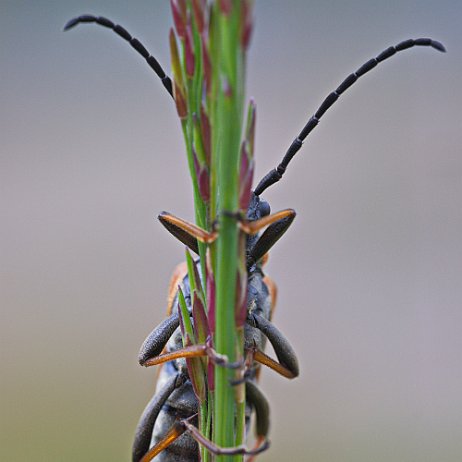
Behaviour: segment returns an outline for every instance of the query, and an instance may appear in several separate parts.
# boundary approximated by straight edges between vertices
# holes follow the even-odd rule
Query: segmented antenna
[[[76,26],[81,23],[95,23],[107,28],[111,29],[130,44],[146,61],[151,68],[158,76],[161,80],[168,93],[173,97],[172,84],[171,80],[165,73],[158,61],[151,55],[140,41],[132,36],[125,28],[104,17],[99,16],[99,17],[91,15],[82,15],[68,21],[64,27],[64,32]]]
[[[316,126],[323,115],[337,100],[342,93],[343,93],[358,80],[358,78],[370,71],[379,63],[389,58],[398,52],[416,46],[430,46],[441,52],[446,51],[442,44],[429,38],[421,38],[417,39],[409,39],[401,42],[395,46],[391,46],[385,50],[376,57],[371,59],[365,63],[355,72],[351,74],[339,85],[337,89],[329,94],[315,113],[309,120],[300,133],[291,144],[279,165],[262,178],[254,192],[258,196],[271,185],[279,181],[285,172],[288,165],[292,159],[302,146],[303,142]]]

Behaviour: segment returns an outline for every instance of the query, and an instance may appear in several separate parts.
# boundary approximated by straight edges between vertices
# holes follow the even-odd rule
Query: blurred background
[[[272,447],[260,461],[365,462],[454,462],[462,460],[462,90],[462,3],[456,0],[426,1],[260,1],[256,1],[256,25],[248,64],[248,94],[257,100],[257,180],[275,165],[323,98],[366,60],[403,39],[429,36],[446,44],[446,55],[424,47],[405,51],[379,66],[348,91],[323,119],[292,164],[283,181],[264,194],[275,210],[293,206],[299,214],[290,230],[272,251],[267,270],[280,287],[275,322],[293,343],[301,363],[301,376],[291,383],[265,369],[261,385],[272,404]],[[168,34],[171,21],[168,1],[2,1],[0,21],[1,183],[0,459],[6,461],[128,461],[134,428],[154,388],[155,372],[137,366],[137,351],[148,332],[163,319],[170,273],[183,256],[183,249],[154,219],[162,209],[193,220],[192,197],[179,123],[171,99],[143,60],[113,32],[87,24],[63,34],[65,21],[84,12],[104,15],[125,26],[169,69]]]

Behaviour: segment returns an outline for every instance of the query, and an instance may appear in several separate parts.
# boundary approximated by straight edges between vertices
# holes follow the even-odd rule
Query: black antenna
[[[326,111],[336,102],[340,95],[356,82],[358,78],[370,71],[379,63],[389,58],[398,52],[416,46],[430,46],[441,52],[446,51],[442,44],[429,38],[421,38],[417,39],[409,39],[401,42],[395,46],[391,46],[385,50],[376,57],[371,59],[365,63],[355,72],[351,74],[339,85],[337,89],[329,94],[313,116],[309,120],[300,133],[294,140],[288,149],[281,162],[277,167],[264,176],[255,189],[254,193],[258,196],[271,185],[279,181],[285,172],[288,165],[292,159],[302,146],[303,142],[314,128],[316,127],[319,121]]]
[[[111,29],[130,44],[146,61],[151,68],[158,75],[169,94],[173,97],[172,84],[171,79],[167,76],[159,63],[147,50],[139,40],[131,36],[127,30],[121,26],[104,17],[98,17],[91,15],[82,15],[68,21],[64,27],[64,32],[76,26],[81,23],[95,23],[107,28]]]

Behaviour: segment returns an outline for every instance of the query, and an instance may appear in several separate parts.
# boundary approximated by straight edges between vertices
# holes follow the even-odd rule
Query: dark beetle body
[[[159,373],[154,396],[158,394],[174,376],[184,376],[186,381],[173,391],[162,407],[154,425],[150,446],[151,447],[160,442],[177,421],[192,416],[198,412],[198,402],[187,374],[186,362],[183,358],[165,363]],[[254,263],[248,268],[247,299],[247,312],[249,317],[255,314],[269,321],[271,317],[273,303],[271,299],[269,288],[264,280],[264,275],[260,263]],[[157,456],[154,460],[160,462],[170,462],[178,460],[184,462],[199,462],[198,444],[188,433],[184,433]],[[246,323],[244,328],[245,346],[246,350],[256,347],[263,351],[266,344],[266,338],[260,330]],[[247,214],[247,219],[252,222],[269,214],[270,210],[268,203],[253,195]],[[181,331],[178,327],[171,336],[166,345],[166,352],[177,351],[183,347]],[[189,278],[186,274],[181,281],[181,286],[189,312],[192,311]],[[257,371],[260,366],[254,363],[246,375],[246,382],[256,382]],[[252,248],[258,240],[258,235],[247,237],[247,248]],[[146,357],[145,345],[149,340],[149,336],[140,352],[140,362]],[[178,296],[176,291],[172,304],[171,309],[176,310],[178,303]],[[246,418],[248,424],[250,420],[251,406],[247,405]],[[199,265],[198,259],[195,265]]]
[[[256,432],[259,447],[250,452],[244,448],[245,453],[259,452],[268,446],[267,437],[269,426],[269,405],[264,396],[256,385],[259,363],[264,364],[288,378],[295,378],[298,374],[298,361],[293,349],[287,340],[271,322],[272,308],[274,304],[274,285],[269,278],[265,277],[262,270],[262,258],[289,227],[295,216],[295,212],[289,209],[270,216],[270,205],[252,193],[250,202],[245,219],[236,215],[236,219],[248,225],[253,223],[268,227],[260,234],[254,229],[250,235],[240,234],[246,240],[247,286],[246,318],[244,326],[244,351],[253,358],[246,366],[244,377],[246,382],[246,421],[248,426],[252,409],[256,411]],[[159,454],[157,444],[165,442],[167,435],[178,423],[196,415],[198,411],[198,403],[189,379],[185,358],[178,354],[162,366],[157,387],[154,395],[144,411],[137,427],[133,449],[133,461],[138,462],[155,446],[156,460],[170,462],[177,460],[196,462],[200,459],[197,444],[189,433],[183,435],[167,446]],[[143,343],[139,355],[139,364],[148,366],[162,363],[156,359],[175,352],[181,353],[183,345],[181,332],[179,328],[178,295],[177,288],[179,284],[185,297],[187,309],[192,312],[191,292],[189,278],[184,270],[175,272],[170,287],[174,294],[169,294],[168,317],[151,332]],[[192,249],[197,249],[196,238],[180,227],[183,225],[169,215],[161,214],[158,218],[174,236]],[[267,338],[273,346],[278,362],[270,358],[263,353]]]
[[[189,379],[172,393],[162,408],[156,420],[152,434],[151,447],[160,441],[178,420],[188,418],[198,412],[198,402]],[[248,280],[248,304],[249,312],[254,312],[270,320],[271,316],[271,303],[268,288],[264,282],[261,270],[255,270]],[[154,459],[160,462],[170,462],[174,460],[179,460],[187,462],[198,462],[198,446],[196,442],[188,433],[184,433]],[[186,374],[186,366],[184,358],[169,362],[162,366],[158,378],[155,394],[159,392],[172,377],[181,374]],[[251,347],[255,344],[263,351],[266,339],[259,330],[246,324],[245,329],[245,344]],[[167,344],[167,351],[175,351],[182,347],[181,333],[178,327]],[[256,371],[258,366],[254,366],[252,370],[248,375],[247,381],[256,381]],[[182,288],[185,294],[189,292],[189,283],[188,276],[184,276]],[[190,308],[190,300],[186,299],[189,310]],[[250,414],[250,406],[247,413]]]

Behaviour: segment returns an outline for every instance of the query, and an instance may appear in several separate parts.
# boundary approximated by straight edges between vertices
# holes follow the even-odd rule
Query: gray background
[[[273,167],[319,103],[345,76],[379,51],[408,37],[431,36],[448,46],[446,56],[426,48],[402,52],[363,78],[326,115],[292,165],[285,178],[265,195],[275,210],[293,206],[299,214],[293,226],[272,252],[268,269],[280,288],[275,321],[292,341],[301,361],[301,376],[292,383],[265,370],[261,384],[272,404],[272,449],[258,460],[363,461],[459,461],[462,457],[462,275],[461,35],[461,1],[277,2],[257,1],[255,33],[249,57],[248,94],[257,99],[257,178]],[[64,35],[60,29],[69,18],[85,12],[106,15],[140,38],[169,70],[168,32],[171,22],[167,1],[2,1],[0,18],[1,230],[1,461],[128,461],[134,426],[154,387],[155,373],[137,366],[137,351],[146,334],[163,318],[169,274],[183,256],[183,248],[156,223],[155,215],[163,209],[192,220],[192,197],[178,120],[170,98],[138,55],[112,32],[86,25]]]

